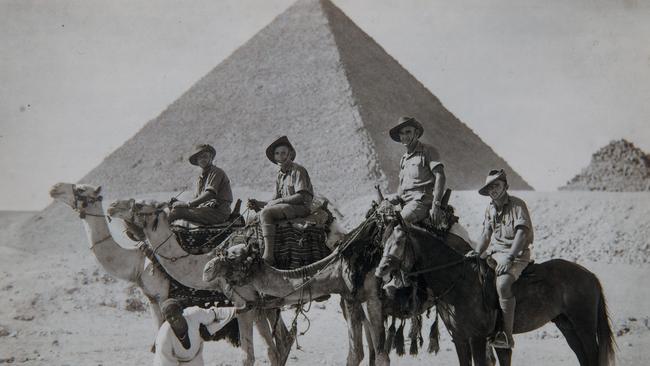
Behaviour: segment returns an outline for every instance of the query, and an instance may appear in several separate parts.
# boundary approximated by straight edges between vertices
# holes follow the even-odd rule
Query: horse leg
[[[255,362],[255,359],[253,343],[253,325],[255,316],[255,312],[250,311],[241,314],[238,316],[238,320],[240,336],[240,345],[243,359],[242,361],[242,365],[247,366],[253,366]]]
[[[495,349],[499,363],[499,366],[511,366],[512,349],[496,348]]]
[[[358,304],[351,301],[347,301],[341,298],[341,306],[348,328],[349,349],[346,364],[349,366],[356,366],[360,364],[364,357],[362,333],[362,319],[364,318],[363,311]]]
[[[273,366],[279,365],[278,360],[278,348],[275,343],[273,339],[272,332],[269,323],[264,315],[266,315],[264,311],[261,311],[257,318],[257,321],[255,321],[255,326],[263,339],[267,347],[267,355],[269,359],[270,364]]]
[[[465,339],[463,340],[453,339],[459,363],[459,366],[472,366],[472,355],[471,348],[469,342]]]
[[[390,359],[388,354],[384,349],[385,337],[384,320],[381,302],[377,296],[369,299],[365,302],[365,311],[370,327],[372,341],[375,351],[376,359],[376,364],[380,366],[390,365]]]
[[[363,319],[363,328],[367,343],[368,347],[368,365],[371,366],[375,366],[375,350],[374,345],[372,340],[372,336],[370,324],[364,314]],[[362,316],[363,314],[363,310],[361,310],[362,312]]]
[[[487,366],[486,341],[486,337],[471,337],[469,340],[470,348],[473,361],[475,366]]]
[[[576,331],[574,326],[565,315],[560,315],[552,320],[564,336],[568,344],[573,351],[577,357],[580,365],[585,366],[589,365],[587,356],[583,347],[583,345]]]

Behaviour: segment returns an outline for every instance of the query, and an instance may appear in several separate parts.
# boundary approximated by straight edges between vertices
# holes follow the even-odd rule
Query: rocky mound
[[[581,190],[604,191],[650,191],[650,156],[625,139],[613,141],[593,154],[591,163],[559,190]]]

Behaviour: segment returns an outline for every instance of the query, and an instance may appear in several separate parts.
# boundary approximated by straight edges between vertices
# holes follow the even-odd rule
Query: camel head
[[[242,244],[238,244],[224,250],[218,250],[215,257],[204,266],[203,273],[203,282],[211,282],[219,278],[225,279],[229,284],[239,286],[247,284],[251,279],[252,272],[259,264],[261,260],[259,253],[255,250],[253,245]]]
[[[140,228],[145,228],[147,223],[146,218],[151,216],[158,217],[165,214],[165,210],[168,206],[167,202],[160,203],[153,201],[137,201],[134,199],[124,199],[122,200],[116,200],[109,205],[107,212],[110,217],[124,220],[125,222]]]
[[[101,190],[101,186],[96,187],[91,185],[86,184],[56,183],[50,190],[50,196],[54,199],[64,203],[72,207],[73,209],[78,211],[86,208],[90,204],[102,201]]]

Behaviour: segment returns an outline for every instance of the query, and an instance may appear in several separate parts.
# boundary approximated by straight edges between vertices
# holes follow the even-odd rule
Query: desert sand
[[[74,223],[63,232],[51,236],[59,241],[36,240],[30,241],[24,238],[47,238],[49,225],[34,212],[1,212],[0,218],[0,362],[27,365],[146,365],[153,361],[149,350],[155,335],[152,319],[148,312],[146,300],[136,287],[108,276],[91,255],[80,220],[65,206],[61,221]],[[650,268],[648,264],[650,225],[650,192],[513,192],[528,201],[536,232],[536,261],[559,257],[578,262],[597,274],[603,284],[618,345],[617,360],[619,365],[645,365],[650,358],[650,312],[650,288],[647,284]],[[292,350],[288,365],[344,365],[347,349],[346,328],[338,304],[338,296],[333,296],[328,302],[314,305],[309,314],[309,332],[297,339],[301,349]],[[517,346],[514,353],[514,364],[543,365],[576,365],[577,361],[558,330],[551,324],[536,331],[516,336]],[[455,192],[451,201],[472,237],[479,235],[486,199],[473,192]],[[391,355],[393,363],[399,365],[456,365],[456,356],[448,335],[443,329],[440,354],[434,355],[422,351],[417,357]],[[205,353],[206,365],[237,365],[240,359],[239,350],[224,342],[207,344]],[[359,223],[373,196],[366,196],[337,205],[344,216],[340,220],[348,229]],[[268,364],[262,345],[259,341],[256,345],[257,364]],[[264,195],[239,188],[234,194],[242,198]],[[115,235],[120,235],[121,225],[116,220],[109,224]],[[291,322],[293,310],[285,310],[283,314],[286,322]],[[299,330],[306,330],[308,323],[300,317]],[[123,236],[120,242],[126,247],[132,244]],[[59,243],[62,237],[69,237],[72,242]],[[433,321],[427,319],[424,330]]]

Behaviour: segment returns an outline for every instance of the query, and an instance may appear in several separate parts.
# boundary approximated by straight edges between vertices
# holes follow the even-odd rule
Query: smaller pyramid
[[[617,192],[630,191],[650,191],[650,156],[625,139],[611,142],[593,154],[590,164],[564,186],[558,189],[562,190],[613,191]]]

